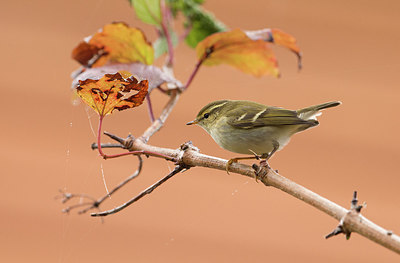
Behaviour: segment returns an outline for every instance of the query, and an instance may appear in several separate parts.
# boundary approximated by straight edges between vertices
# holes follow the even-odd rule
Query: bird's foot
[[[272,169],[268,163],[267,159],[261,159],[259,165],[255,164],[253,164],[252,168],[253,168],[255,172],[254,175],[256,181],[258,184],[258,180],[261,179],[262,179],[263,175],[262,174],[262,169],[264,168],[268,169],[266,170]]]
[[[226,171],[229,176],[229,167],[230,167],[232,163],[236,163],[238,162],[238,158],[233,158],[229,160],[226,165]]]

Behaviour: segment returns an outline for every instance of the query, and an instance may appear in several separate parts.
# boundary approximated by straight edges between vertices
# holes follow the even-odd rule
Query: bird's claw
[[[230,172],[229,174],[229,168],[232,163],[236,163],[238,160],[236,158],[232,158],[234,159],[231,159],[227,162],[226,167],[226,171],[229,176]]]
[[[261,176],[259,175],[262,170],[262,168],[266,168],[268,169],[266,170],[271,169],[271,168],[266,159],[262,159],[259,164],[260,165],[254,164],[253,164],[252,168],[253,168],[255,172],[254,175],[256,181],[258,184],[258,180]]]

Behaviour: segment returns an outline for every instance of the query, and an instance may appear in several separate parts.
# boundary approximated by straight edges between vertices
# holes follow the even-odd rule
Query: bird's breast
[[[217,144],[224,149],[237,153],[244,154],[251,154],[254,152],[260,155],[266,153],[270,153],[274,148],[275,141],[279,143],[279,151],[289,142],[291,134],[290,131],[285,129],[285,127],[275,127],[271,126],[267,127],[262,127],[250,129],[234,129],[227,124],[225,125],[220,125],[218,129],[214,129],[209,132]]]

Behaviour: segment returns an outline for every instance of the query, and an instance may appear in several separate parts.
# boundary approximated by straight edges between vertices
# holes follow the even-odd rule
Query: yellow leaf
[[[127,24],[119,22],[110,24],[104,26],[103,29],[81,42],[72,52],[72,57],[86,67],[97,67],[106,64],[108,61],[125,63],[138,62],[149,65],[153,63],[154,57],[154,51],[152,45],[147,41],[143,32],[139,29],[129,27]]]

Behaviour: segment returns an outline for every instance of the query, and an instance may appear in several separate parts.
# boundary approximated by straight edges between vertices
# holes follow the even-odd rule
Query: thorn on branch
[[[355,212],[360,213],[362,208],[365,206],[366,206],[365,203],[361,205],[358,205],[357,192],[358,191],[354,191],[353,196],[353,198],[351,202],[351,209],[357,211]]]
[[[342,233],[345,234],[347,240],[349,239],[351,235],[351,231],[347,230],[345,226],[345,220],[347,216],[351,213],[355,213],[358,214],[360,213],[362,208],[366,206],[365,203],[361,205],[358,205],[357,192],[358,191],[354,191],[352,200],[351,201],[351,207],[348,211],[341,219],[338,226],[330,233],[324,237],[327,239],[333,236],[335,236]]]
[[[335,236],[342,233],[346,233],[345,232],[342,226],[340,224],[339,226],[332,231],[332,232],[325,236],[326,239],[331,238],[329,237]],[[350,234],[349,232],[349,236],[350,238]],[[346,237],[347,239],[347,234]]]
[[[123,145],[127,148],[128,148],[126,144],[126,140],[127,141],[131,140],[133,136],[129,135],[127,139],[124,139],[116,135],[110,133],[106,131],[103,132],[103,133],[112,139],[118,142]]]
[[[125,149],[125,146],[121,144],[113,143],[103,143],[105,144],[101,144],[101,148],[121,148]],[[96,143],[92,143],[91,148],[93,150],[99,149],[98,148],[98,144]]]

